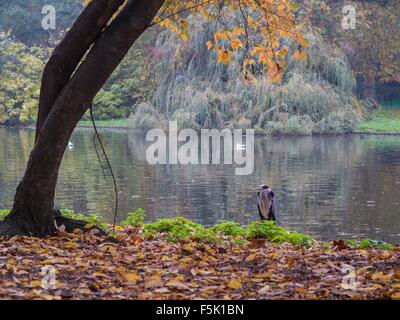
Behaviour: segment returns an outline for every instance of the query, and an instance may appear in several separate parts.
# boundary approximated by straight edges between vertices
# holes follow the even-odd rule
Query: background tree
[[[189,10],[198,12],[212,22],[221,24],[224,28],[207,45],[218,53],[219,63],[228,63],[232,51],[244,49],[243,71],[247,74],[252,74],[252,66],[257,62],[265,66],[273,79],[279,80],[287,52],[281,45],[279,40],[283,37],[293,37],[303,47],[307,45],[295,23],[293,11],[296,7],[288,0],[275,1],[270,0],[192,1],[164,0],[96,0],[89,3],[54,51],[43,72],[36,130],[36,140],[23,177],[17,188],[12,211],[0,225],[0,235],[28,234],[42,236],[52,234],[62,222],[68,231],[76,226],[73,222],[59,216],[54,209],[54,198],[59,169],[63,155],[71,135],[79,120],[90,107],[95,96],[126,54],[131,46],[147,28],[155,24],[160,24],[175,30],[184,40],[189,34],[186,18],[180,14]],[[237,27],[229,28],[224,24],[224,17],[235,11],[239,11],[243,20]],[[250,42],[249,32],[260,33],[260,42]],[[256,20],[252,17],[255,11],[258,15]],[[303,53],[299,50],[296,55],[301,57]]]
[[[4,32],[8,32],[11,38],[29,46],[41,46],[54,45],[53,40],[59,40],[66,30],[76,19],[83,7],[82,0],[72,0],[54,1],[50,2],[47,0],[15,0],[11,1],[5,0],[0,0],[0,15],[1,27]],[[41,9],[46,5],[52,5],[56,10],[56,30],[46,30],[41,27],[41,23],[44,16]]]
[[[396,0],[376,1],[355,1],[351,4],[356,7],[356,24],[355,29],[343,29],[341,23],[343,16],[342,9],[344,5],[349,4],[345,1],[324,0],[316,2],[314,1],[309,2],[306,8],[304,16],[308,16],[313,25],[321,30],[325,37],[333,40],[341,47],[348,57],[354,71],[358,79],[358,91],[363,98],[371,97],[375,98],[376,94],[376,83],[400,82],[400,33],[398,32],[400,24],[400,2]]]
[[[8,37],[4,34],[0,33],[0,123],[7,125],[12,125],[20,123],[34,123],[35,118],[37,111],[37,101],[39,97],[40,83],[38,80],[44,67],[44,59],[48,58],[48,50],[37,47],[29,47],[19,42],[10,41]]]

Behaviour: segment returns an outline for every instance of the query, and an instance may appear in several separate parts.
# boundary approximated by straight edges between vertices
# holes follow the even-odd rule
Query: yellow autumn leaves
[[[285,0],[227,0],[222,3],[218,0],[193,0],[189,1],[179,0],[167,0],[154,19],[152,23],[169,29],[180,37],[182,41],[188,41],[190,34],[188,16],[188,12],[200,17],[207,22],[216,24],[218,31],[214,33],[213,39],[206,43],[207,49],[216,51],[218,63],[226,65],[231,61],[234,53],[239,51],[243,58],[242,72],[246,80],[255,80],[254,67],[256,63],[261,65],[266,69],[269,76],[273,81],[279,81],[286,66],[286,58],[289,51],[282,43],[282,38],[290,38],[299,43],[299,49],[293,53],[294,59],[306,61],[307,56],[305,50],[307,43],[303,36],[302,30],[296,24],[294,12],[299,6],[293,1]],[[85,5],[93,0],[83,0]],[[226,21],[235,21],[234,25]]]
[[[255,241],[243,246],[225,243],[213,244],[190,240],[186,240],[178,243],[166,242],[161,234],[154,239],[146,239],[132,233],[133,229],[126,233],[121,230],[117,233],[120,243],[109,243],[91,233],[71,234],[42,239],[26,237],[15,237],[11,239],[0,238],[0,249],[4,257],[0,261],[0,294],[1,298],[50,299],[205,299],[258,299],[263,298],[286,299],[380,299],[384,298],[400,299],[400,270],[398,266],[400,250],[387,251],[372,249],[339,249],[314,246],[306,249],[288,244],[274,244],[267,241]],[[41,268],[47,265],[54,266],[56,273],[56,288],[50,291],[42,288],[42,279]],[[357,289],[343,286],[343,279],[347,274],[342,272],[343,260],[355,267]]]
[[[254,70],[254,66],[258,64],[262,65],[267,71],[268,76],[274,81],[279,81],[286,66],[286,58],[289,52],[288,47],[282,43],[282,39],[287,38],[291,38],[299,44],[299,49],[294,52],[293,57],[296,60],[306,61],[307,57],[305,49],[308,45],[302,34],[302,32],[296,25],[292,11],[295,7],[288,1],[283,0],[279,1],[250,1],[246,1],[232,3],[228,2],[227,6],[231,12],[233,17],[238,21],[236,26],[227,27],[227,25],[222,26],[223,31],[218,31],[214,33],[213,39],[208,41],[206,45],[209,50],[213,49],[217,53],[218,63],[224,64],[228,64],[231,60],[235,51],[239,51],[244,57],[242,64],[242,71],[246,80],[255,81]]]

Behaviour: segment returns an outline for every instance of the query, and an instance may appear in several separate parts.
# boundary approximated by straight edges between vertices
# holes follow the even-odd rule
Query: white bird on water
[[[70,140],[68,143],[68,147],[69,151],[73,151],[74,147],[74,145]]]

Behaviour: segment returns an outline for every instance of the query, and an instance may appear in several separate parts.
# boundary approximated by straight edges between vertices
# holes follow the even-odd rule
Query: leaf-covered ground
[[[61,231],[58,236],[42,239],[28,237],[0,238],[0,299],[250,299],[400,299],[400,249],[397,245],[392,251],[372,248],[352,249],[344,241],[338,241],[329,246],[314,245],[309,247],[284,243],[278,244],[263,240],[252,240],[241,246],[229,241],[208,244],[197,240],[185,239],[175,242],[166,241],[164,236],[146,238],[138,233],[139,228],[128,227],[118,233],[119,243],[114,243],[90,233],[67,234]],[[42,285],[49,283],[42,271],[43,266],[54,266],[56,273],[55,288],[43,289]]]

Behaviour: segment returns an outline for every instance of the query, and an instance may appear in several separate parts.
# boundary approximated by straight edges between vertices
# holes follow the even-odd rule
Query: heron
[[[258,187],[257,205],[261,221],[262,220],[269,220],[276,221],[278,214],[278,203],[277,198],[272,190],[268,185],[263,184]]]

